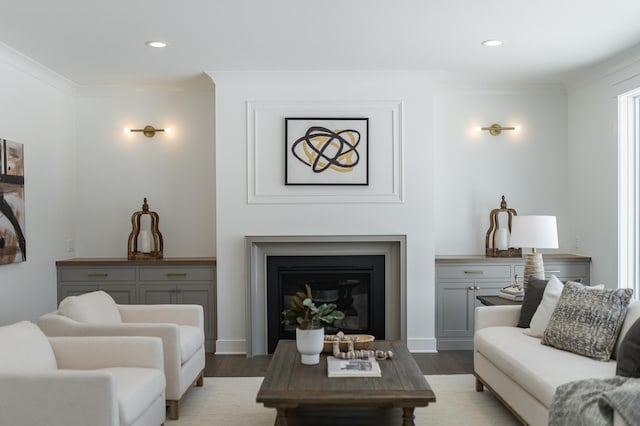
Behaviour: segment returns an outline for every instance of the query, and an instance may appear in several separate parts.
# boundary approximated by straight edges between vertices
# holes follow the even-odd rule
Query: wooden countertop
[[[435,262],[440,264],[449,263],[472,263],[476,262],[489,263],[503,263],[526,262],[524,257],[488,257],[484,255],[435,255]],[[548,262],[590,262],[592,257],[571,254],[555,253],[542,253],[543,257],[543,261]]]
[[[170,258],[141,260],[129,260],[125,258],[75,258],[56,261],[56,266],[145,266],[149,265],[160,266],[166,265],[171,266],[209,265],[216,265],[216,257],[168,257]]]

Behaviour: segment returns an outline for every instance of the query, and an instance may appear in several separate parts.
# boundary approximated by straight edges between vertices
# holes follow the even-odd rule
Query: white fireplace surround
[[[248,357],[267,354],[267,288],[267,256],[366,255],[385,255],[385,338],[389,340],[401,340],[406,342],[406,235],[354,235],[352,236],[245,236],[249,272],[247,283],[247,345],[246,352]]]

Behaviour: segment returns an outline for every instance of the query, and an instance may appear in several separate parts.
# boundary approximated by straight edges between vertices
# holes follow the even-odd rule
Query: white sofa
[[[475,308],[474,367],[476,379],[476,390],[481,391],[486,386],[524,423],[534,425],[547,425],[549,421],[549,408],[555,391],[558,386],[571,381],[589,378],[610,378],[616,375],[616,364],[615,355],[625,333],[640,316],[640,301],[631,301],[628,308],[611,360],[604,362],[541,344],[541,339],[524,334],[523,329],[517,327],[520,315],[520,306],[487,306]],[[623,424],[622,419],[616,415],[613,424]]]
[[[129,337],[47,338],[35,324],[25,321],[0,328],[0,425],[96,426],[157,426],[163,424],[166,414],[165,403],[162,347],[160,339],[148,337]]]
[[[170,409],[168,417],[173,420],[179,418],[179,403],[184,394],[194,384],[202,387],[205,365],[204,332],[204,313],[201,305],[117,305],[106,292],[96,291],[76,296],[70,296],[61,301],[57,311],[43,315],[38,321],[39,326],[47,336],[149,336],[162,338],[164,361],[164,371],[166,378],[166,403]]]

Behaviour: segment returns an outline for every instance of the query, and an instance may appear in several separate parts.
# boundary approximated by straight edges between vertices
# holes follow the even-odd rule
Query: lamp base
[[[530,279],[545,279],[544,267],[543,263],[542,254],[537,252],[531,252],[526,255],[525,260],[524,276],[523,285],[526,292],[526,290]]]

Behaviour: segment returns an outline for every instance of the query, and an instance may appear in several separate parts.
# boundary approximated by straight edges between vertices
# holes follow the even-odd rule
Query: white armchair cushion
[[[103,291],[95,291],[77,296],[70,296],[61,301],[58,308],[58,312],[63,315],[80,322],[98,324],[118,324],[123,322],[117,305],[110,295]]]
[[[58,368],[55,356],[48,340],[44,333],[34,324],[28,321],[23,321],[8,326],[0,327],[0,371],[29,371],[54,370]]]

